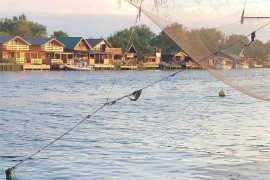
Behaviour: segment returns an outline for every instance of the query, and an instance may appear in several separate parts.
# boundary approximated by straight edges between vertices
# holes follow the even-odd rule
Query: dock
[[[134,70],[138,69],[138,66],[121,66],[121,70]]]
[[[50,71],[50,67],[51,69],[50,65],[43,65],[45,64],[41,65],[28,64],[24,64],[23,67],[23,69],[24,71],[29,70],[39,70],[44,71],[42,70],[49,71]]]
[[[0,71],[20,71],[22,69],[22,65],[20,65],[12,63],[0,63]]]
[[[95,70],[115,70],[115,66],[113,65],[105,64],[107,65],[103,64],[95,64],[94,67]]]

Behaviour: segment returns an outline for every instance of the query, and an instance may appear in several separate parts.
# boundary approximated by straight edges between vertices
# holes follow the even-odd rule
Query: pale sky
[[[97,38],[101,37],[106,38],[116,31],[133,26],[134,25],[138,10],[124,0],[121,0],[121,8],[119,5],[117,0],[78,0],[74,1],[68,0],[0,0],[0,5],[1,9],[0,14],[0,18],[17,16],[25,13],[29,20],[40,23],[47,26],[47,30],[50,36],[55,31],[62,30],[66,32],[71,36],[77,36]],[[201,27],[216,24],[216,27],[229,24],[238,20],[240,20],[242,10],[244,6],[244,0],[234,1],[236,0],[213,0],[209,1],[191,0],[178,0],[176,4],[182,4],[179,8],[169,9],[169,14],[170,13],[181,21],[185,25],[188,27]],[[261,12],[254,15],[265,15],[269,16],[270,0],[247,0],[246,13],[249,15],[254,10]],[[154,23],[145,16],[142,15],[141,19],[137,25],[146,24],[157,34],[161,31]],[[211,3],[217,7],[213,12],[217,15],[221,16],[221,19],[217,20],[218,18],[209,12],[209,7],[213,9]],[[183,10],[183,6],[187,6]],[[220,5],[221,1],[224,3]],[[226,10],[230,11],[229,14]]]
[[[68,0],[1,0],[0,4],[2,12],[22,12],[29,13],[27,12],[44,13],[48,13],[71,14],[109,14],[118,14],[116,15],[123,14],[132,14],[136,13],[136,9],[134,7],[122,0],[121,6],[120,8],[116,0],[78,0],[74,1]]]
[[[53,33],[53,31],[62,30],[66,32],[71,36],[77,36],[98,38],[103,37],[105,38],[116,31],[133,26],[134,25],[138,10],[128,3],[122,0],[120,7],[117,0],[78,0],[74,1],[66,0],[1,0],[0,5],[1,9],[0,14],[0,18],[4,18],[6,17],[11,18],[22,14],[22,13],[26,14],[27,18],[32,21],[40,23],[46,26],[49,35]],[[161,30],[153,23],[147,17],[143,16],[138,24],[147,24],[157,35]]]

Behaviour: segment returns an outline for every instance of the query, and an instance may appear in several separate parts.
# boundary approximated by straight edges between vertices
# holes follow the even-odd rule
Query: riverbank
[[[42,65],[30,64],[25,64],[19,65],[21,64],[7,63],[0,63],[0,71],[54,71],[65,70],[64,65],[55,64],[51,65],[47,65],[43,64]],[[122,70],[171,70],[190,69],[203,69],[199,66],[195,66],[197,67],[191,66],[192,67],[180,66],[181,65],[175,66],[169,66],[165,67],[163,66],[161,67],[157,66],[153,67],[149,66],[146,67],[142,66],[143,67],[135,66],[117,66],[117,67],[113,65],[95,65],[93,69],[94,70],[111,70],[111,71],[115,70],[119,70],[119,68]]]

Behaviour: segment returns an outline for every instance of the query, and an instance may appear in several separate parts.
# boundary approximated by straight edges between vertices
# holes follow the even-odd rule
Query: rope
[[[135,30],[135,27],[138,21],[139,18],[140,20],[140,15],[141,11],[139,10],[138,14],[137,14],[135,22],[133,26],[132,25],[132,29],[127,45],[125,51],[124,50],[125,56],[127,51],[127,50],[129,46]],[[121,69],[120,67],[118,70],[117,68],[117,72],[114,79],[110,90],[108,94],[107,101],[106,101],[108,104],[109,98],[114,87],[115,83],[118,78],[119,73]],[[119,0],[118,4],[119,3],[121,6],[121,0]]]

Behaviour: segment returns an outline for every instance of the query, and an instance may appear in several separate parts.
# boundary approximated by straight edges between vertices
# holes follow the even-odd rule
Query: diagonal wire
[[[140,15],[141,11],[139,10],[138,14],[137,14],[135,22],[131,29],[132,29],[127,45],[124,52],[124,53],[126,57],[126,53],[129,46],[134,33],[135,29],[137,23],[140,18]],[[112,83],[111,88],[108,94],[106,102],[108,103],[109,99],[110,96],[114,87],[115,83],[118,78],[119,73],[121,69],[120,67],[117,71],[117,72]],[[121,6],[121,2],[119,2],[120,4]]]

